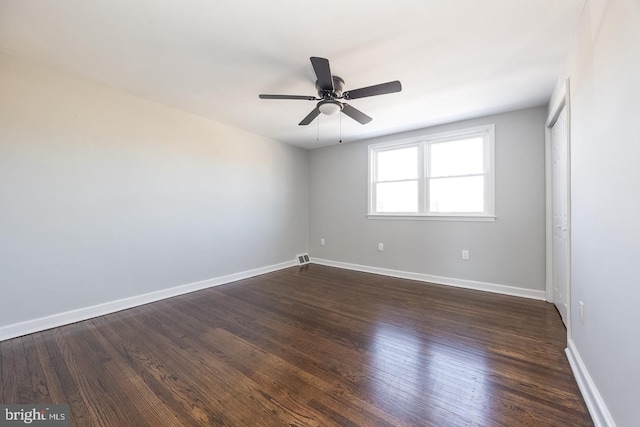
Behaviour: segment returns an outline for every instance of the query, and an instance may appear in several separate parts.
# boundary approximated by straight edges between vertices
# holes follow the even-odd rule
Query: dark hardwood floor
[[[195,425],[238,426],[593,426],[564,354],[566,332],[553,305],[543,302],[435,285],[315,265],[287,269],[0,343],[1,399],[2,403],[69,403],[74,426],[186,426]]]

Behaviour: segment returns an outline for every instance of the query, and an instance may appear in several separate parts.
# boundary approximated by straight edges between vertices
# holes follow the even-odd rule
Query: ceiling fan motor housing
[[[337,76],[332,76],[333,86],[333,91],[324,90],[319,86],[319,82],[317,80],[315,84],[319,97],[323,99],[329,99],[340,98],[342,95],[344,87],[344,80]]]

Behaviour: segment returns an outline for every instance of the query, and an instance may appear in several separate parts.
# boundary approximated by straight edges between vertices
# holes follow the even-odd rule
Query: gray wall
[[[181,285],[290,261],[308,247],[308,152],[97,85],[5,55],[0,55],[0,294],[0,327],[7,325]]]
[[[638,262],[640,234],[640,52],[640,3],[636,0],[588,0],[581,17],[561,85],[566,77],[570,77],[571,163],[572,247],[571,318],[571,340],[596,388],[618,426],[640,426],[640,335],[637,328],[640,323],[640,266]],[[578,304],[584,301],[585,323],[580,323]]]
[[[464,121],[414,132],[312,150],[310,162],[310,254],[314,257],[338,262],[453,278],[477,281],[541,291],[545,290],[545,188],[544,157],[546,108],[541,107]],[[396,138],[400,139],[424,133],[434,133],[482,125],[496,123],[496,222],[465,222],[422,220],[387,220],[367,219],[367,153],[368,145]],[[462,249],[470,249],[470,261],[460,259]],[[378,241],[386,246],[382,253],[377,250]],[[326,246],[320,246],[320,238],[326,238]]]

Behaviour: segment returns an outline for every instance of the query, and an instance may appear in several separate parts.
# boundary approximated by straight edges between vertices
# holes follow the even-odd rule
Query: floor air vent
[[[309,254],[305,254],[307,253],[298,255],[297,256],[298,265],[305,265],[310,263],[310,259]]]

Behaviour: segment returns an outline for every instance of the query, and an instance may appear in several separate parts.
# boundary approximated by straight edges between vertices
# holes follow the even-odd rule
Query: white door
[[[552,168],[552,209],[553,243],[552,247],[553,255],[552,261],[553,265],[552,271],[553,277],[553,300],[566,327],[567,321],[569,290],[569,244],[568,195],[568,152],[567,129],[566,110],[563,108],[551,130]]]

